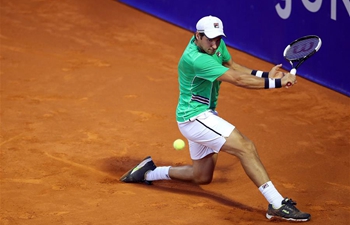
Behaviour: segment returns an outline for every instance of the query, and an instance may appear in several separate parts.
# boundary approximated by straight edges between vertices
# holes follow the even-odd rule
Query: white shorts
[[[209,110],[198,115],[185,122],[178,122],[179,129],[183,136],[187,138],[189,145],[190,155],[192,160],[198,160],[203,158],[209,154],[214,153],[218,153],[226,141],[225,138],[229,136],[235,128],[235,126],[226,121],[217,115],[216,111]]]

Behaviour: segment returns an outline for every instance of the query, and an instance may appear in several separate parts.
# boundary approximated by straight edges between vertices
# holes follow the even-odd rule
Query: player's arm
[[[237,86],[245,88],[258,89],[278,88],[286,86],[289,81],[293,84],[297,83],[296,82],[296,78],[293,74],[287,73],[281,78],[273,79],[275,78],[265,78],[254,76],[250,74],[229,68],[224,74],[217,78],[217,80],[230,83]]]
[[[284,73],[278,70],[281,68],[282,64],[277,65],[272,68],[270,72],[265,72],[257,70],[253,70],[243,66],[233,61],[232,58],[228,61],[223,63],[224,66],[237,71],[244,73],[253,75],[258,77],[271,78],[279,78],[283,77]]]
[[[251,74],[252,70],[237,63],[232,60],[232,58],[228,61],[223,63],[224,66],[237,71],[248,74]]]

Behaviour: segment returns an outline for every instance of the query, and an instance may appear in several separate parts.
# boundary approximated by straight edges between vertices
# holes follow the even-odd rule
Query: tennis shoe
[[[269,203],[267,214],[266,212],[266,216],[269,220],[270,219],[274,218],[287,220],[292,221],[302,222],[309,221],[311,217],[311,215],[307,213],[303,212],[302,212],[295,207],[296,203],[297,202],[292,201],[292,199],[285,198],[282,202],[282,206],[280,208],[276,209],[270,204]]]
[[[150,181],[146,181],[145,178],[145,174],[150,171],[153,171],[156,167],[156,166],[150,156],[148,156],[140,163],[131,169],[123,175],[120,179],[120,181],[127,183],[141,183],[152,184],[152,182]]]

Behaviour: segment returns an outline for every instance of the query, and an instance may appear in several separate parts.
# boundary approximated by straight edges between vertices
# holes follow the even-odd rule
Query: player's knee
[[[210,184],[212,181],[212,176],[204,176],[196,178],[195,177],[194,182],[197,184],[203,185]]]
[[[242,152],[241,153],[241,157],[246,158],[255,158],[259,157],[255,146],[253,142],[252,141],[248,141],[244,144],[244,148]]]
[[[256,148],[253,142],[249,140],[243,145],[245,146],[245,150],[249,153],[254,153],[256,152]]]

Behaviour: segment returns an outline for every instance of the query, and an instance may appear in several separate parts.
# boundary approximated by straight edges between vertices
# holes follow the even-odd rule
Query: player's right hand
[[[285,73],[283,77],[281,78],[281,82],[282,86],[286,87],[287,88],[288,88],[296,84],[297,83],[296,76],[292,74],[288,73]],[[292,84],[290,86],[286,85],[288,84]]]

